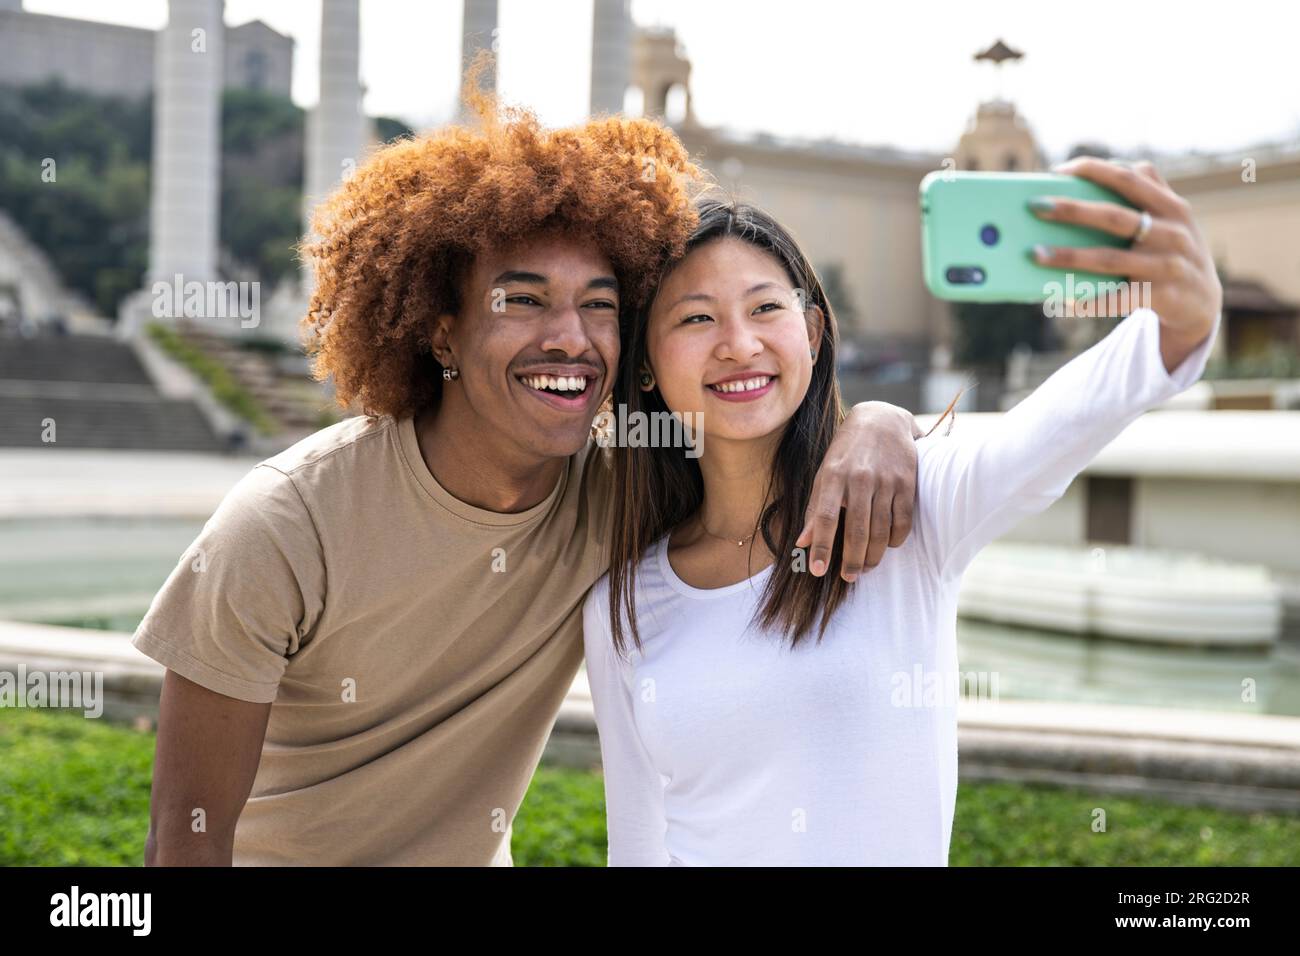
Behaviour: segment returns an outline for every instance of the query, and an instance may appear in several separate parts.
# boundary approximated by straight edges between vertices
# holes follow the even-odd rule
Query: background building
[[[761,133],[740,134],[700,125],[691,108],[690,61],[671,29],[641,29],[635,33],[631,100],[672,124],[695,157],[729,190],[765,208],[790,227],[819,270],[837,275],[832,296],[845,336],[853,340],[848,351],[918,369],[944,364],[954,350],[958,333],[952,306],[931,296],[922,279],[918,192],[921,179],[950,159],[955,169],[994,171],[1046,170],[1049,160],[1013,103],[1000,97],[980,103],[949,154],[918,153],[887,146],[859,146],[830,141],[795,141]],[[1214,359],[1242,361],[1300,347],[1300,143],[1222,154],[1188,157],[1119,157],[1125,159],[1151,158],[1174,189],[1191,201],[1196,219],[1209,241],[1225,287],[1225,332],[1216,343]],[[1016,398],[1097,336],[1076,324],[1059,328],[1064,348],[1031,363]],[[936,411],[917,375],[901,389],[896,382],[860,381],[850,370],[843,375],[846,393],[860,387],[900,404]],[[976,56],[1000,64],[1021,56],[999,42]],[[985,386],[980,407],[997,408],[1001,397]],[[1108,155],[1102,147],[1079,146],[1071,154]],[[952,395],[946,384],[936,394]]]
[[[73,88],[104,95],[135,97],[151,94],[155,84],[155,31],[23,11],[22,0],[0,0],[0,84],[28,85],[56,79]],[[224,88],[254,89],[289,98],[295,42],[257,19],[234,27],[224,27],[223,82]]]

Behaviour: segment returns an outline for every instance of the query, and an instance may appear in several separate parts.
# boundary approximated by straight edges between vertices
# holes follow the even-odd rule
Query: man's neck
[[[525,511],[546,499],[555,488],[567,463],[565,458],[523,460],[501,448],[491,437],[488,429],[456,420],[461,417],[441,407],[434,407],[420,411],[414,419],[415,432],[421,455],[431,475],[451,495],[469,505],[493,512],[507,514]]]

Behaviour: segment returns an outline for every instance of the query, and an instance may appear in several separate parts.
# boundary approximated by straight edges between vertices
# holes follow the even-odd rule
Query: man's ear
[[[444,365],[450,364],[450,337],[455,321],[455,316],[449,313],[442,313],[434,319],[430,333],[430,352]]]

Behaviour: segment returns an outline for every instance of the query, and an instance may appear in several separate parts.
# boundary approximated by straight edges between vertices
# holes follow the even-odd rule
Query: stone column
[[[632,23],[630,12],[630,0],[594,0],[593,15],[590,104],[591,115],[622,112],[626,90],[630,81],[631,65]]]
[[[217,278],[220,170],[220,105],[223,76],[224,0],[170,0],[168,24],[157,34],[152,168],[151,223],[148,280],[171,282],[178,273],[187,281],[209,281]]]
[[[366,123],[362,108],[363,90],[359,76],[360,24],[359,0],[322,0],[319,101],[307,118],[304,164],[304,229],[309,232],[312,211],[361,161],[366,138]],[[310,271],[304,265],[303,286],[309,295],[312,285]]]

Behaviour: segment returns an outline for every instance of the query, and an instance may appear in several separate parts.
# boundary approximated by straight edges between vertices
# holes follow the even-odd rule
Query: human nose
[[[762,352],[764,347],[757,331],[745,317],[736,317],[725,320],[722,324],[716,350],[717,357],[742,361],[746,360]]]
[[[548,318],[542,348],[547,351],[559,350],[570,356],[579,356],[586,353],[592,346],[591,339],[587,332],[586,325],[580,311],[575,307],[557,309]]]

